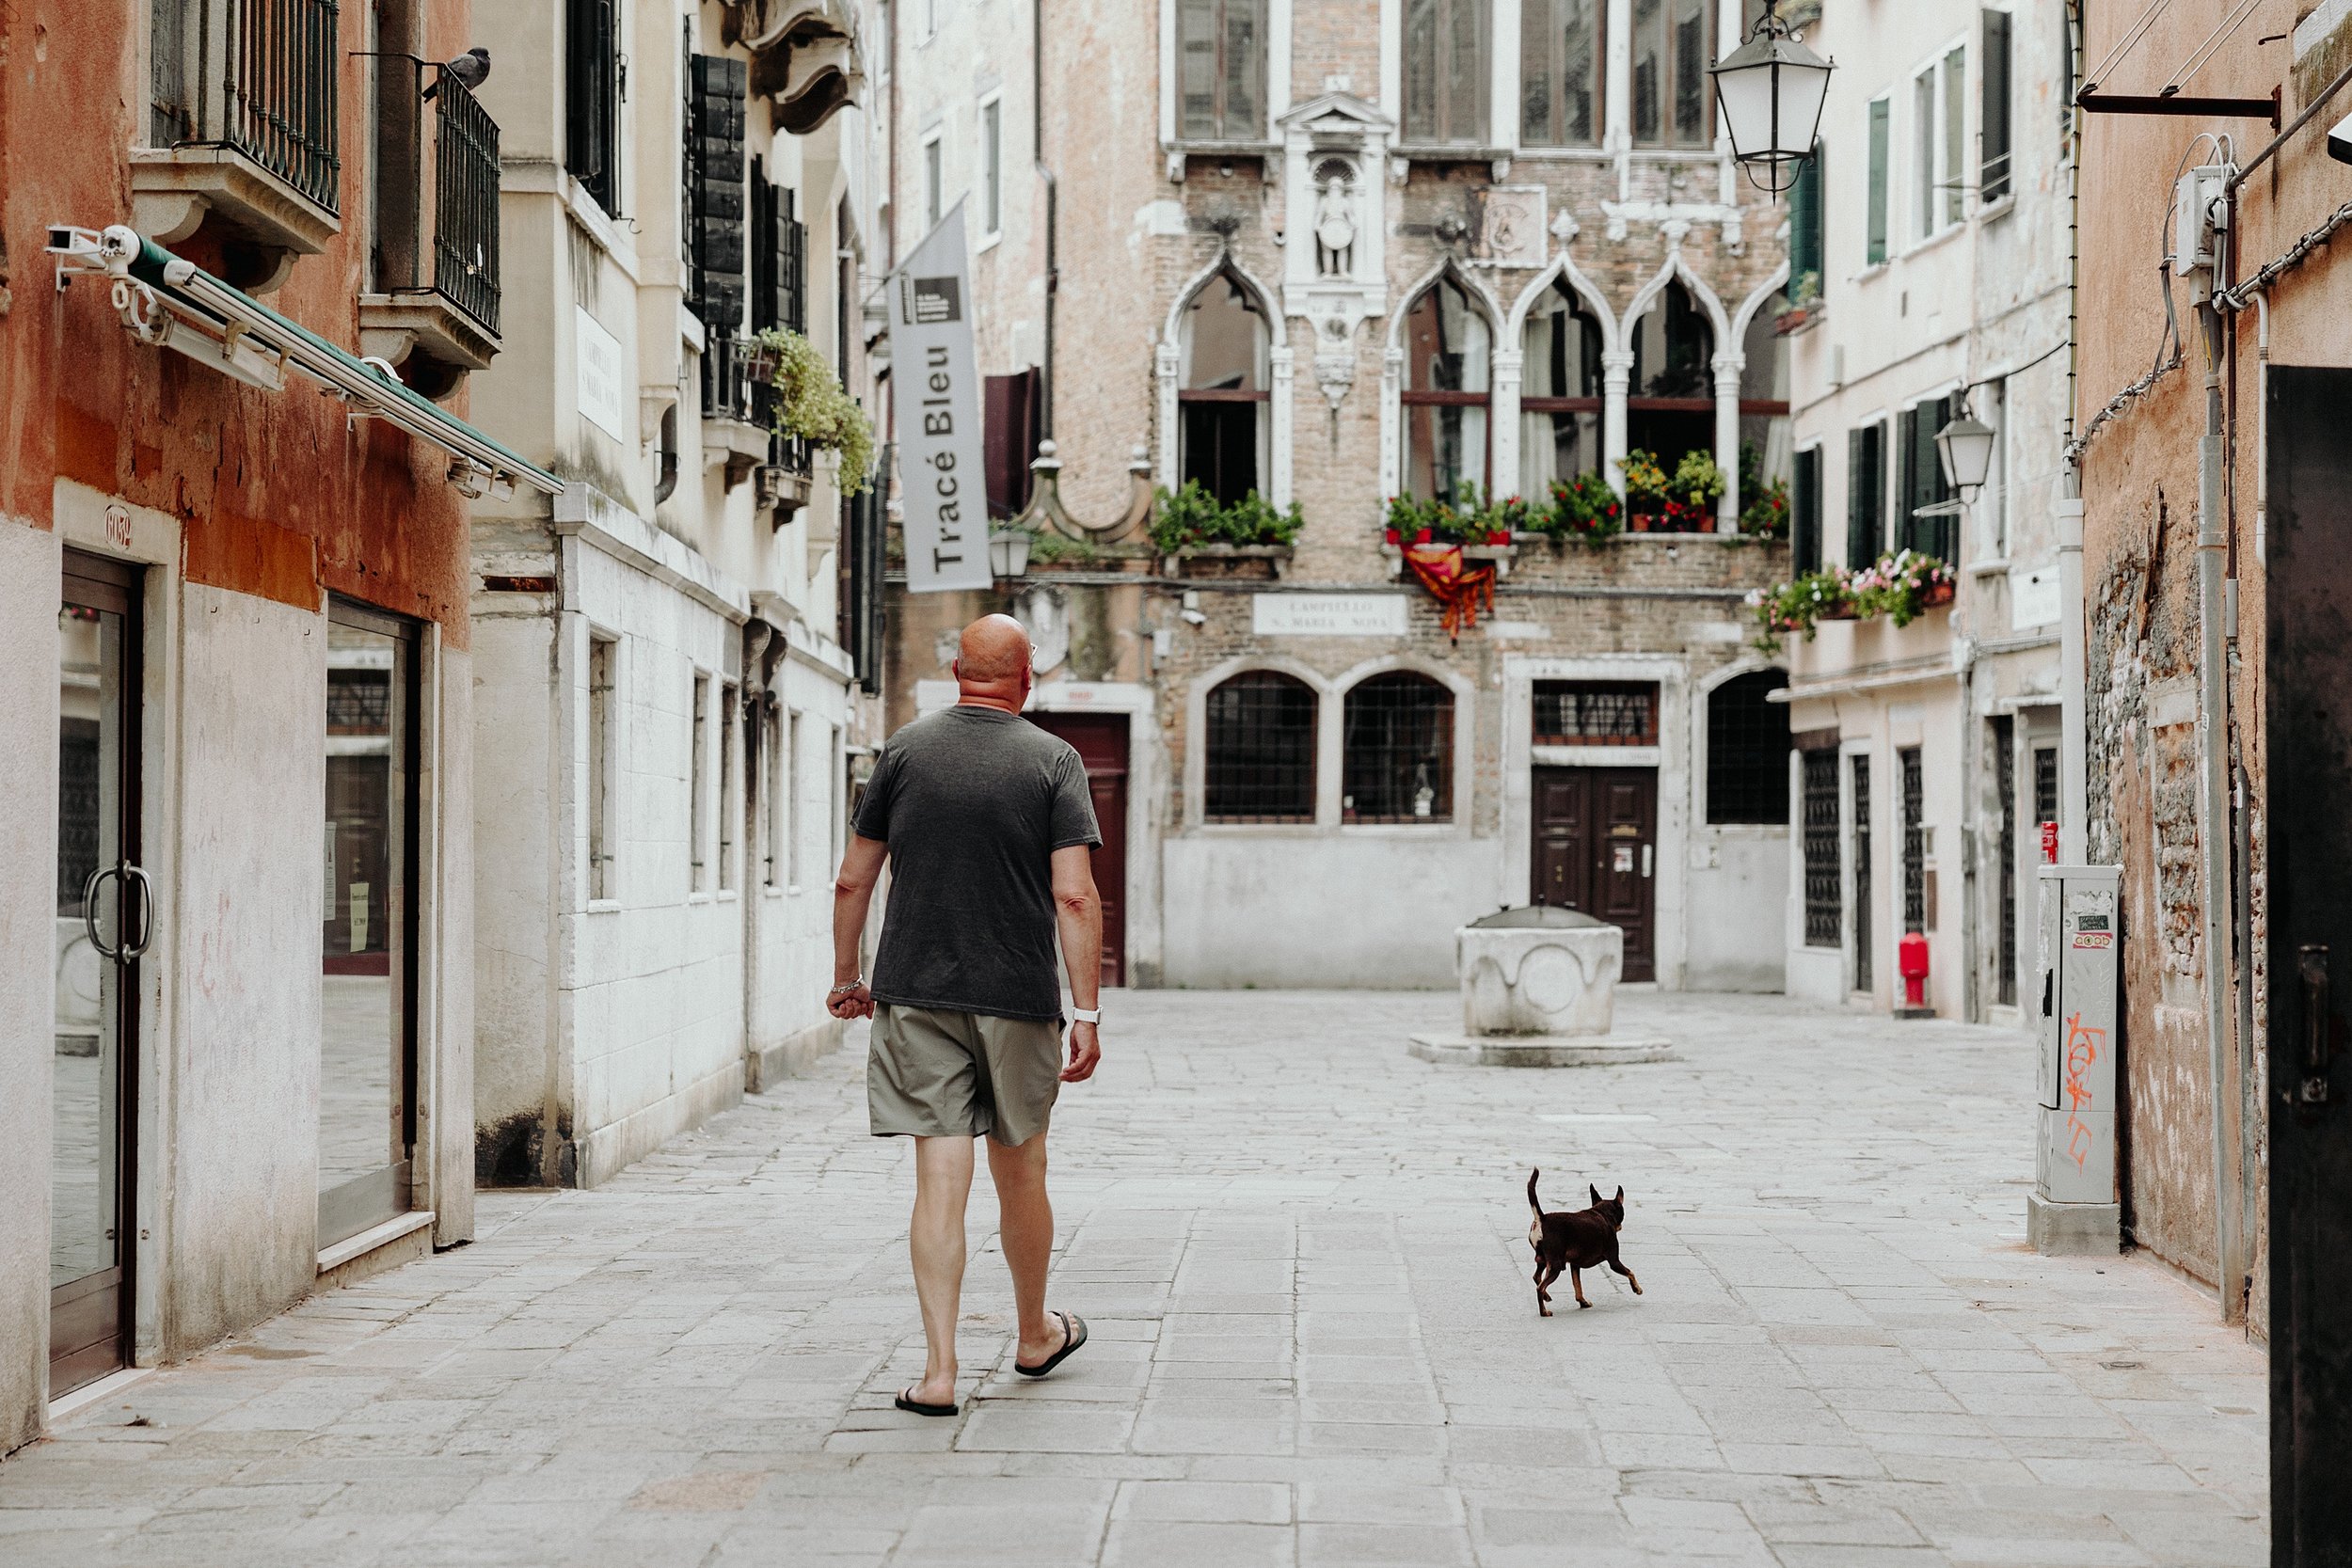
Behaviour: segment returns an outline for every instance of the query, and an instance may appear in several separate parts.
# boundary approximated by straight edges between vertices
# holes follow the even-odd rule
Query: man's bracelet
[[[1099,1025],[1102,1017],[1100,1007],[1092,1008],[1079,1008],[1073,1006],[1072,1011],[1073,1021]]]
[[[829,998],[842,996],[853,991],[864,983],[861,978],[836,985],[828,992]]]

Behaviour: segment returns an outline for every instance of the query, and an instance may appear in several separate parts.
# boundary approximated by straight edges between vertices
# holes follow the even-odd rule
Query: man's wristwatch
[[[1090,1008],[1080,1008],[1073,1006],[1071,1010],[1073,1021],[1099,1025],[1102,1016],[1100,1007]]]

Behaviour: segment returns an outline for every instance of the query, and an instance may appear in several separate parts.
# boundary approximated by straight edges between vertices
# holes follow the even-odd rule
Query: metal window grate
[[[1923,773],[1921,751],[1916,747],[1900,749],[1899,754],[1901,821],[1902,884],[1906,932],[1924,931],[1926,923],[1925,865],[1926,832],[1923,820]]]
[[[1854,884],[1854,989],[1865,992],[1874,990],[1872,927],[1872,841],[1870,762],[1867,752],[1851,758]]]
[[[691,265],[689,306],[707,327],[732,331],[742,323],[746,284],[746,62],[729,56],[691,55],[686,104],[689,218],[688,256]],[[774,190],[753,187],[753,198],[773,199]]]
[[[1787,824],[1789,816],[1788,761],[1790,740],[1788,705],[1770,702],[1771,693],[1787,688],[1787,673],[1777,669],[1744,673],[1722,684],[1709,694],[1708,711],[1707,820],[1711,824]]]
[[[1992,720],[1998,817],[1996,886],[1999,922],[1996,975],[1996,1003],[2014,1006],[2017,997],[2018,949],[2016,913],[2017,872],[2016,798],[2014,721],[2006,715]]]
[[[327,733],[340,736],[379,736],[388,733],[390,721],[391,684],[388,671],[362,669],[334,669],[329,672],[326,706]]]
[[[1454,701],[1453,692],[1435,679],[1407,672],[1372,676],[1349,690],[1343,702],[1343,820],[1351,822],[1419,822],[1450,820],[1454,814],[1452,790]]]
[[[2058,757],[2056,748],[2036,748],[2033,753],[2036,822],[2052,823],[2058,821],[2059,801]]]
[[[472,93],[445,71],[438,77],[434,288],[490,332],[498,331],[501,301],[500,215],[500,129]]]
[[[1534,738],[1537,744],[1596,745],[1655,745],[1658,741],[1658,686],[1654,683],[1536,681],[1534,691]]]
[[[1268,671],[1249,671],[1233,676],[1209,692],[1206,714],[1204,817],[1220,822],[1311,822],[1314,814],[1316,697],[1312,689],[1296,678]]]
[[[1824,749],[1802,752],[1802,799],[1805,942],[1808,946],[1835,949],[1840,944],[1843,916],[1839,835],[1839,781],[1836,750]]]

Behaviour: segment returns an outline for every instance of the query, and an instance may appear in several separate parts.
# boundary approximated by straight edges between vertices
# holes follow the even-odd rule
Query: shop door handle
[[[119,864],[113,866],[103,866],[93,870],[86,880],[83,900],[83,916],[87,938],[93,949],[101,956],[110,961],[120,961],[123,956],[120,946],[109,946],[101,936],[98,924],[97,898],[99,886],[109,878],[119,879],[122,870]]]
[[[119,868],[126,891],[135,882],[139,892],[139,911],[138,936],[135,944],[126,940],[118,955],[123,961],[136,959],[144,955],[151,944],[153,933],[155,901],[151,879],[142,866],[125,862]]]
[[[2303,990],[2304,1074],[2299,1096],[2306,1102],[2324,1102],[2328,1098],[2327,1073],[2330,1050],[2328,948],[2321,944],[2303,944],[2298,950],[2298,971]]]

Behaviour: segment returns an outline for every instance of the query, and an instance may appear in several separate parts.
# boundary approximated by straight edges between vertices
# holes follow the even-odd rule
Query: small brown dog
[[[1603,1200],[1596,1186],[1588,1186],[1594,1203],[1585,1212],[1545,1213],[1537,1197],[1538,1170],[1531,1169],[1527,1198],[1535,1215],[1528,1236],[1537,1260],[1534,1277],[1541,1316],[1551,1316],[1549,1286],[1566,1269],[1579,1307],[1590,1307],[1581,1286],[1581,1269],[1605,1264],[1628,1280],[1636,1295],[1643,1291],[1635,1274],[1619,1259],[1617,1235],[1625,1220],[1624,1189],[1620,1185],[1613,1198]]]

